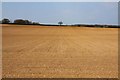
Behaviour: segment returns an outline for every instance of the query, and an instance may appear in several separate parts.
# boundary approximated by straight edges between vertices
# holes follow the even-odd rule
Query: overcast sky
[[[27,19],[29,20],[38,22],[43,23],[52,23],[57,24],[59,20],[64,22],[64,24],[118,24],[118,3],[116,2],[3,2],[2,5],[2,18],[8,18],[13,21],[13,20],[18,19]]]

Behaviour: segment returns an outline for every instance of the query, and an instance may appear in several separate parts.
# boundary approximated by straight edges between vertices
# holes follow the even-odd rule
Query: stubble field
[[[2,50],[2,74],[3,78],[16,78],[20,77],[27,78],[33,77],[31,78],[44,78],[44,77],[48,78],[52,77],[57,78],[117,78],[118,76],[118,29],[108,28],[95,28],[75,27],[60,27],[39,26],[35,26],[29,25],[31,26],[25,25],[3,25],[2,30],[2,36],[3,34],[2,41],[3,39],[2,45],[3,49]]]

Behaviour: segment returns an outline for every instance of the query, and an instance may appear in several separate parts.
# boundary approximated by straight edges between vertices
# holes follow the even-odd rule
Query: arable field
[[[93,28],[77,27],[47,26],[18,25],[3,25],[2,30],[3,36],[2,38],[3,42],[3,47],[2,52],[3,50],[2,57],[2,74],[3,78],[19,78],[17,77],[24,78],[48,78],[52,77],[57,78],[117,78],[118,76],[118,29],[116,28]]]

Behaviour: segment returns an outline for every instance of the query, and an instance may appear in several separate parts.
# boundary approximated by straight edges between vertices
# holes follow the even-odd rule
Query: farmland
[[[49,26],[42,26],[22,25],[10,25],[4,24],[2,28],[2,48],[3,46],[2,53],[2,74],[3,78],[17,78],[21,77],[26,78],[48,78],[52,77],[57,78],[106,78],[117,78],[118,76],[118,29],[116,28],[97,28],[77,27],[71,27],[53,26],[55,27]]]

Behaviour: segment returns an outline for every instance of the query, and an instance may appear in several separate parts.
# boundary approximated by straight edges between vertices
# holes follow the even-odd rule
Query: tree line
[[[34,22],[27,20],[21,19],[17,19],[13,21],[15,22],[11,22],[9,19],[5,18],[1,20],[0,23],[5,24],[11,24],[9,23],[18,24],[40,24],[38,22]]]
[[[40,26],[39,22],[34,22],[27,20],[21,19],[17,19],[13,21],[15,22],[11,22],[9,19],[5,18],[1,20],[0,23],[3,24],[23,24],[24,26],[24,24],[28,25],[32,24],[30,25],[34,24],[32,25],[38,25],[39,24]],[[57,23],[60,25],[62,25],[64,23],[61,21]],[[41,25],[42,25],[42,24],[41,23]]]
[[[52,24],[41,24],[38,22],[34,22],[27,20],[21,19],[17,19],[12,22],[8,19],[6,18],[5,18],[1,20],[0,23],[3,24],[14,24],[27,25],[36,25],[49,26],[62,26],[60,25],[65,26],[72,26],[76,27],[74,26],[79,27],[93,27],[106,28],[120,28],[120,25],[102,25],[98,24],[92,25],[88,24],[90,25],[84,24],[80,24],[66,25],[62,25],[63,23],[64,22],[60,21],[59,20],[58,25]]]

